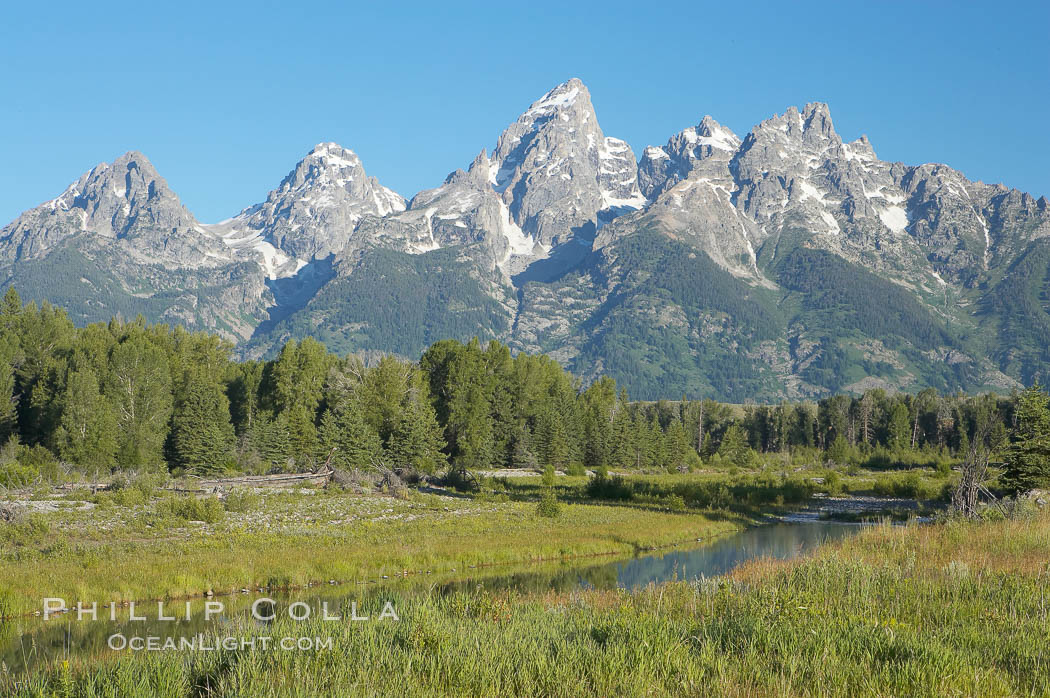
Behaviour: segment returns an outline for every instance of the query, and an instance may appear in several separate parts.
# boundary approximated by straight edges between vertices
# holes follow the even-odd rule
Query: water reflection
[[[531,566],[510,574],[494,574],[491,568],[487,577],[474,570],[470,577],[440,582],[422,579],[392,580],[377,584],[353,584],[319,587],[287,593],[271,593],[266,596],[275,600],[277,613],[286,613],[291,603],[306,602],[316,618],[326,609],[349,619],[352,614],[378,616],[387,600],[429,593],[445,594],[471,591],[480,586],[488,590],[513,589],[522,593],[642,587],[648,584],[723,575],[745,561],[765,557],[788,559],[812,551],[823,543],[852,535],[861,527],[829,523],[792,524],[780,523],[750,529],[701,547],[639,556],[629,560],[595,564],[593,559],[544,566],[541,570]],[[137,613],[148,617],[147,621],[131,621],[127,608],[117,608],[115,621],[110,620],[110,609],[98,607],[98,620],[78,622],[72,612],[45,622],[38,618],[20,618],[0,623],[0,669],[17,673],[38,662],[59,660],[74,656],[96,656],[108,652],[107,639],[116,632],[126,635],[156,635],[179,638],[213,633],[230,634],[262,625],[251,617],[251,605],[257,597],[244,595],[218,598],[226,606],[223,616],[205,619],[205,600],[165,603],[164,614],[176,616],[176,621],[157,621],[157,603],[138,604]],[[271,609],[265,608],[262,615],[271,615]]]

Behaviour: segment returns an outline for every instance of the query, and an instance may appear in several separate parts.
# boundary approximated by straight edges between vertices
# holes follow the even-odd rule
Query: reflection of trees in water
[[[550,591],[563,592],[582,588],[610,589],[617,587],[617,566],[611,563],[579,568],[570,566],[539,572],[523,572],[477,580],[459,580],[442,585],[439,590],[442,594],[469,593],[481,588],[488,591],[494,591],[510,589],[526,594],[531,593],[544,593]]]
[[[709,577],[725,574],[744,562],[763,557],[786,559],[811,551],[824,542],[851,535],[857,531],[857,527],[832,524],[776,524],[749,529],[731,537],[702,548],[643,557],[620,564],[618,579],[621,586],[632,588],[674,580],[691,580],[702,574]]]
[[[616,565],[611,564],[607,564],[588,568],[580,573],[579,578],[583,580],[590,586],[597,589],[611,589],[616,588],[618,580],[618,569]]]
[[[19,631],[15,624],[15,620],[0,620],[0,646],[12,640]]]

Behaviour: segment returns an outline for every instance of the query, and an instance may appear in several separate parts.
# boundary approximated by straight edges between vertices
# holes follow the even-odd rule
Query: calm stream
[[[276,601],[279,613],[283,614],[291,603],[301,601],[310,605],[319,619],[323,602],[336,614],[345,601],[358,601],[359,615],[378,615],[387,599],[431,592],[444,593],[473,590],[479,586],[489,589],[513,589],[525,592],[587,588],[637,588],[653,583],[722,575],[748,560],[766,557],[788,559],[812,551],[822,543],[847,537],[860,530],[860,526],[823,523],[778,523],[752,528],[700,547],[650,553],[626,560],[599,562],[594,558],[550,565],[508,568],[514,572],[494,572],[495,568],[486,569],[487,577],[474,570],[465,570],[461,577],[439,581],[416,578],[381,580],[377,583],[328,585],[289,592],[265,594]],[[0,671],[21,672],[28,665],[78,656],[92,656],[107,651],[107,639],[116,632],[129,636],[191,637],[201,633],[228,633],[234,620],[248,619],[252,602],[263,594],[217,597],[225,606],[224,616],[204,621],[204,599],[190,601],[191,617],[186,621],[186,602],[165,603],[165,612],[176,617],[177,621],[157,621],[157,603],[140,603],[137,614],[146,616],[146,621],[129,620],[129,608],[116,608],[116,621],[109,620],[109,609],[99,607],[99,621],[77,621],[74,613],[59,615],[46,622],[37,617],[14,619],[0,623]]]

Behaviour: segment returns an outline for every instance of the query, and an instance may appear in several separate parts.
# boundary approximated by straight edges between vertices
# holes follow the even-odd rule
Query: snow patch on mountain
[[[547,93],[539,100],[532,104],[523,116],[527,117],[546,116],[556,111],[561,107],[572,105],[581,92],[578,86],[559,86]]]
[[[905,209],[899,206],[894,205],[884,209],[877,209],[880,220],[892,231],[899,234],[904,232],[909,223],[908,215]]]
[[[550,246],[538,245],[534,237],[530,235],[526,235],[511,217],[509,208],[503,201],[499,199],[500,231],[507,241],[507,250],[503,258],[496,264],[500,269],[505,271],[514,257],[519,256],[524,257],[533,256],[537,247],[541,250],[540,256],[545,257],[550,251]]]

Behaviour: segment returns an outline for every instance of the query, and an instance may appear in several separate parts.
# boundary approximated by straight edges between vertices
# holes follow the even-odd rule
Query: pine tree
[[[9,345],[6,337],[0,337],[0,443],[5,443],[9,437],[16,433],[17,429],[16,385],[14,368],[12,362],[15,348]]]
[[[228,401],[221,387],[200,374],[191,371],[184,379],[184,393],[175,409],[172,421],[172,456],[175,464],[197,474],[211,474],[221,472],[231,458],[234,439],[233,427],[230,419]]]
[[[750,447],[745,431],[738,425],[734,424],[729,427],[723,436],[718,452],[722,459],[734,465],[743,467],[751,464],[753,457],[753,452]]]
[[[288,431],[291,453],[300,471],[312,461],[318,449],[318,434],[313,418],[313,412],[306,405],[296,404],[281,413],[278,418]]]
[[[21,315],[24,307],[20,296],[14,287],[10,286],[0,302],[0,332],[15,332],[19,329]]]
[[[707,432],[704,436],[700,452],[701,458],[705,460],[709,459],[715,454],[716,450],[714,446],[714,441],[711,433]]]
[[[629,409],[625,401],[626,393],[622,393],[613,416],[611,435],[610,456],[607,464],[600,464],[598,468],[608,467],[625,468],[630,466],[633,455],[631,445],[631,418]]]
[[[331,464],[335,467],[349,470],[362,469],[371,465],[373,461],[381,455],[382,447],[378,434],[364,421],[362,413],[355,404],[346,404],[338,413],[327,409],[323,416],[319,434],[320,448],[327,458],[331,453]]]
[[[889,446],[894,449],[902,449],[908,445],[911,437],[912,426],[910,422],[908,409],[903,402],[897,401],[893,407],[890,418],[889,431]]]
[[[519,423],[516,428],[512,444],[511,465],[513,468],[529,470],[535,470],[538,466],[538,460],[532,448],[533,439],[527,425],[523,423]]]
[[[20,349],[15,367],[18,419],[24,441],[30,444],[43,444],[57,427],[60,415],[59,402],[63,379],[67,371],[66,362],[76,335],[75,328],[63,310],[53,307],[45,301],[38,307],[32,303],[25,306],[18,318],[17,330]]]
[[[460,470],[484,469],[490,467],[493,459],[493,427],[489,400],[490,386],[488,377],[483,370],[480,349],[476,337],[454,361],[449,374],[451,398],[449,406],[447,432],[451,437],[453,449],[453,466]]]
[[[646,440],[648,444],[650,454],[648,460],[649,464],[654,467],[665,468],[668,466],[669,458],[666,448],[665,434],[661,428],[658,419],[654,416],[649,423],[649,432]]]
[[[1020,394],[1016,409],[1016,426],[1010,433],[1010,444],[1006,450],[1002,483],[1015,492],[1050,486],[1050,411],[1047,394],[1042,391],[1039,385],[1035,385]]]
[[[260,411],[260,391],[263,380],[264,363],[259,361],[246,361],[233,367],[234,375],[229,385],[228,392],[231,404],[231,416],[238,434],[245,433],[252,430]]]
[[[259,413],[253,421],[251,428],[245,433],[249,445],[259,456],[261,460],[270,465],[283,470],[287,467],[289,460],[292,456],[292,449],[290,436],[286,425],[283,420],[274,419],[267,413]]]
[[[379,436],[384,445],[388,445],[391,437],[402,421],[403,405],[406,398],[414,389],[414,369],[409,365],[387,355],[373,368],[367,371],[357,402],[365,420]]]
[[[610,377],[603,376],[584,391],[580,398],[582,405],[581,415],[584,435],[583,456],[584,465],[589,468],[597,468],[608,463],[612,456],[613,425],[615,413],[618,407],[615,383]]]
[[[433,474],[447,465],[447,459],[442,450],[444,443],[441,427],[437,422],[433,408],[427,400],[413,400],[405,407],[401,421],[391,437],[389,449],[394,465]]]
[[[547,405],[538,417],[538,421],[535,442],[540,464],[544,466],[551,465],[555,467],[564,469],[568,465],[569,455],[568,441],[564,424],[561,418],[555,411],[552,405]]]
[[[843,435],[839,435],[834,440],[827,450],[827,457],[833,463],[839,465],[846,465],[850,458],[852,449],[849,443]]]
[[[673,472],[687,465],[687,458],[690,448],[688,436],[683,424],[679,419],[674,419],[669,426],[665,438],[665,451],[667,455],[667,468]]]

